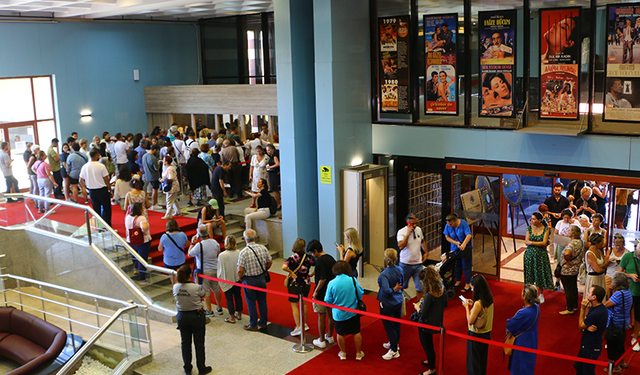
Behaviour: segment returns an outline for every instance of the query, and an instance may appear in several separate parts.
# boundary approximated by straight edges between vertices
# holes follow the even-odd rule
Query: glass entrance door
[[[18,180],[19,188],[22,189],[28,189],[30,184],[26,165],[26,163],[23,158],[23,154],[26,149],[27,143],[35,143],[34,127],[31,125],[27,125],[23,126],[15,126],[2,129],[1,133],[6,133],[6,138],[10,148],[10,153],[13,160],[12,167],[13,176]],[[6,191],[6,184],[3,178],[0,191]]]

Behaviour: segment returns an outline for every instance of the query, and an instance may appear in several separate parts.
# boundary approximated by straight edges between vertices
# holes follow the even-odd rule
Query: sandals
[[[470,291],[471,289],[470,287],[466,287],[464,288],[459,292],[462,293],[466,293]]]
[[[242,316],[238,313],[235,313],[234,315],[237,320],[242,320]]]
[[[236,322],[235,320],[231,321],[230,318],[229,316],[229,318],[225,318],[224,320],[226,323],[235,324]]]

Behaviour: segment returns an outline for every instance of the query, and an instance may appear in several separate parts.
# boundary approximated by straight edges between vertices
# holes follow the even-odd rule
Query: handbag
[[[567,262],[568,261],[561,262],[563,261],[559,262],[558,263],[554,271],[554,276],[559,279],[560,278],[562,274],[561,273],[562,267],[563,265],[571,262],[576,259],[579,255],[579,254],[573,258]]]
[[[366,305],[363,300],[362,301],[358,295],[355,277],[352,277],[352,280],[354,285],[356,297],[358,301],[357,304],[356,309],[362,311],[366,311]]]
[[[161,183],[160,190],[164,192],[168,192],[171,191],[173,181],[165,180],[165,181]]]
[[[615,340],[623,336],[623,341],[626,334],[625,322],[626,324],[626,318],[625,295],[621,290],[622,299],[623,313],[624,321],[622,327],[615,327],[612,318],[609,325],[606,330],[603,338],[607,341]]]
[[[293,271],[294,274],[298,272],[306,258],[306,255],[308,254],[305,253],[297,268]],[[284,280],[284,285],[285,287],[289,287],[289,282],[291,278],[290,275],[287,275]]]
[[[141,227],[137,227],[135,226],[137,217],[135,217],[133,223],[133,228],[132,228],[128,230],[129,237],[129,241],[130,245],[135,246],[139,246],[143,244],[144,244],[144,235],[143,231]]]
[[[536,318],[532,324],[527,329],[516,336],[514,336],[511,332],[507,332],[504,342],[505,344],[514,345],[515,339],[527,331],[534,326],[538,319],[540,310],[539,306],[537,306],[537,313]],[[513,348],[503,347],[503,351],[505,355],[509,356],[513,354]]]
[[[251,246],[247,245],[254,254],[259,264],[265,278],[265,282],[267,283],[271,281],[270,274],[263,266],[259,258],[256,253]]]

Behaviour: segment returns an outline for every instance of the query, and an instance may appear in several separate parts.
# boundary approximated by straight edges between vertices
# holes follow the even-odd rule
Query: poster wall
[[[616,4],[607,6],[606,50],[606,69],[605,94],[603,120],[608,121],[640,122],[640,45],[636,46],[640,41],[640,4]]]
[[[539,117],[543,119],[558,119],[577,120],[579,116],[578,110],[579,96],[579,65],[581,40],[580,35],[580,19],[581,7],[571,8],[540,9],[540,54],[540,71],[541,77]]]
[[[512,91],[513,87],[515,70],[516,10],[508,11],[487,11],[478,13],[479,23],[479,38],[481,89],[479,117],[515,117],[514,102]]]
[[[425,59],[425,114],[458,115],[457,74],[456,68],[457,56],[457,29],[458,14],[424,15]]]
[[[389,17],[379,18],[379,41],[380,77],[379,88],[380,86],[380,112],[386,112],[407,113],[411,112],[410,101],[409,54],[409,16],[401,16],[397,17]]]

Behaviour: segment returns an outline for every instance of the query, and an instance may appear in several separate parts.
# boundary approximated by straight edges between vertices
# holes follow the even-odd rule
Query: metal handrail
[[[24,194],[7,194],[4,196],[16,196],[20,195],[29,199],[46,201],[52,203],[84,210],[85,212],[93,215],[95,219],[101,223],[107,231],[109,231],[116,240],[139,262],[143,264],[145,268],[157,271],[164,274],[176,276],[177,272],[174,270],[150,264],[144,259],[99,215],[94,211],[91,207],[71,202],[64,201],[47,197],[43,197],[26,193]],[[92,242],[91,231],[87,229],[87,234],[90,245]],[[87,218],[87,226],[89,226],[88,217]]]
[[[133,305],[120,308],[92,337],[88,340],[58,372],[58,374],[63,375],[68,374],[82,358],[91,348],[95,343],[120,317],[124,313],[138,308],[138,305]]]

